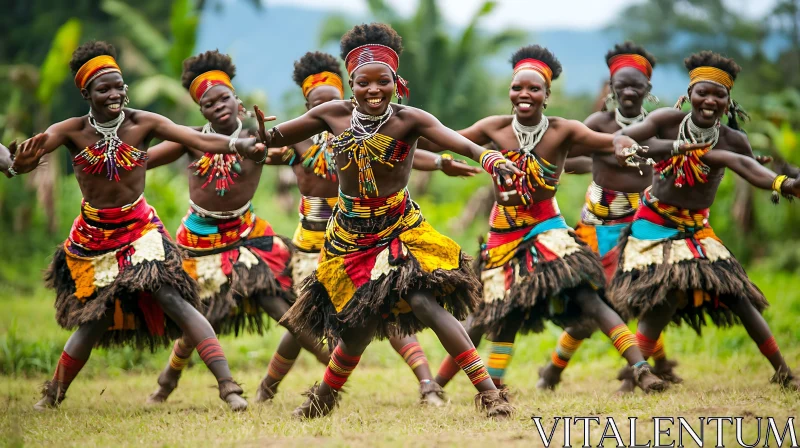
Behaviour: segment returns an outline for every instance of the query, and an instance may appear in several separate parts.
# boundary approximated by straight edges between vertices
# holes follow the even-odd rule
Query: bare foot
[[[430,405],[436,407],[441,407],[446,405],[446,399],[444,391],[439,384],[430,380],[420,382],[420,402],[424,405]]]
[[[505,419],[511,417],[515,411],[514,407],[509,403],[507,389],[496,389],[494,390],[489,390],[478,393],[475,397],[475,404],[478,409],[486,412],[487,417],[497,419]]]
[[[560,382],[563,369],[559,369],[550,361],[547,365],[539,369],[539,379],[536,385],[537,389],[553,391]]]
[[[219,397],[228,404],[231,410],[237,412],[246,410],[248,405],[247,401],[242,397],[243,391],[239,384],[231,380],[224,380],[219,383]]]
[[[43,412],[57,408],[64,399],[65,397],[65,391],[61,391],[57,381],[46,381],[41,389],[42,397],[33,407],[36,411]]]
[[[271,387],[267,385],[267,381],[268,377],[265,377],[260,384],[256,396],[256,402],[259,403],[270,401],[274,398],[277,392],[277,384]]]
[[[800,391],[800,378],[794,376],[790,370],[786,369],[779,369],[774,375],[770,382],[779,384],[782,388],[797,392]]]
[[[647,363],[638,367],[633,367],[633,375],[635,383],[646,393],[658,392],[662,392],[668,389],[669,384],[661,379],[652,372],[650,367]]]
[[[633,368],[629,366],[625,366],[619,371],[617,376],[617,380],[621,381],[620,387],[614,392],[614,395],[621,395],[619,396],[628,395],[634,393],[636,385],[633,372]]]
[[[683,379],[675,373],[674,369],[678,364],[676,361],[663,358],[654,362],[653,373],[655,374],[665,381],[675,384],[679,384],[683,382]]]
[[[315,383],[308,391],[303,394],[307,397],[305,402],[293,411],[292,416],[299,419],[307,418],[305,419],[316,418],[326,416],[331,413],[336,406],[338,406],[340,392],[333,390],[329,393],[324,395],[319,395],[319,384]]]
[[[176,389],[182,372],[178,370],[171,369],[169,365],[160,373],[157,382],[159,388],[147,398],[146,403],[149,404],[160,404],[166,402],[171,393]]]

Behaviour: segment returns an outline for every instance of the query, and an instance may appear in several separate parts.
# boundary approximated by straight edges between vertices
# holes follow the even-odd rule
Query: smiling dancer
[[[477,339],[484,331],[493,342],[489,362],[489,370],[495,385],[502,386],[504,375],[512,356],[514,342],[517,333],[542,332],[545,319],[565,327],[590,329],[599,327],[633,368],[635,383],[646,392],[661,391],[668,385],[653,374],[638,348],[634,337],[622,320],[597,294],[606,282],[600,259],[566,224],[560,213],[555,197],[560,175],[567,157],[611,152],[614,135],[595,132],[579,122],[544,115],[552,83],[561,74],[561,65],[550,51],[537,45],[522,47],[511,58],[513,73],[509,94],[514,110],[513,115],[487,117],[459,133],[480,145],[492,143],[503,149],[502,154],[526,175],[517,180],[516,192],[508,192],[501,184],[496,190],[496,202],[490,218],[490,233],[480,253],[484,304],[467,323],[469,334]],[[444,381],[452,376],[451,360],[446,359],[436,379]],[[439,149],[422,141],[420,147]]]
[[[652,166],[642,164],[641,168],[620,166],[613,155],[594,153],[589,161],[593,180],[588,189],[580,221],[575,229],[576,234],[600,256],[609,280],[615,269],[620,252],[613,250],[621,233],[630,223],[639,204],[640,194],[652,183]],[[583,123],[592,130],[612,134],[623,128],[643,120],[648,115],[643,106],[644,101],[652,96],[650,79],[656,63],[655,58],[643,48],[631,42],[616,45],[606,54],[605,59],[610,72],[611,107],[606,110],[592,114]],[[594,328],[581,329],[568,327],[560,336],[550,362],[540,370],[540,380],[536,383],[539,389],[553,389],[560,382],[562,373],[583,341],[592,335]],[[641,353],[646,357],[652,356],[654,361],[653,372],[664,380],[677,384],[682,380],[672,371],[675,363],[666,359],[663,342],[660,338],[653,353]],[[623,381],[619,391],[623,393],[632,392],[635,386],[631,369],[625,367],[618,377]]]
[[[247,158],[264,161],[268,153],[253,139],[240,139],[200,133],[178,125],[159,115],[123,107],[127,102],[127,91],[113,46],[103,42],[89,42],[76,49],[70,62],[76,85],[90,108],[88,115],[69,119],[51,126],[47,130],[22,144],[9,171],[12,175],[32,171],[43,156],[64,145],[69,150],[76,168],[75,175],[84,197],[79,217],[75,220],[68,239],[57,251],[47,274],[47,284],[56,290],[57,321],[64,329],[78,328],[67,341],[52,380],[45,383],[42,399],[34,406],[38,411],[55,406],[63,401],[67,389],[88,359],[94,346],[130,344],[139,347],[165,344],[182,334],[197,348],[201,357],[218,381],[220,397],[234,410],[244,410],[248,403],[241,397],[242,389],[233,380],[225,357],[210,323],[194,308],[198,305],[195,281],[182,269],[180,252],[169,237],[155,211],[144,199],[146,152],[151,138],[175,141],[205,152],[246,154]]]
[[[263,329],[262,310],[277,322],[281,319],[295,298],[292,286],[290,259],[292,255],[291,242],[275,234],[268,222],[256,215],[251,202],[261,179],[263,164],[242,158],[236,154],[212,154],[178,143],[164,142],[148,150],[148,169],[171,163],[188,153],[190,162],[186,168],[189,182],[190,207],[177,232],[177,243],[184,252],[183,267],[198,283],[205,315],[215,330],[222,334],[242,332],[248,330],[261,334]],[[251,136],[251,132],[242,126],[244,108],[235,93],[231,80],[236,75],[236,68],[230,57],[215,50],[205,52],[184,61],[182,82],[208,121],[200,130],[205,134],[219,134],[236,138]],[[164,402],[176,387],[195,347],[184,337],[176,341],[168,363],[158,379],[159,389],[148,397],[148,403]],[[312,352],[320,362],[327,365],[329,354],[319,341],[306,334],[289,332],[288,339]]]
[[[341,47],[354,95],[351,101],[333,101],[314,107],[301,117],[274,127],[263,135],[265,143],[275,146],[295,144],[327,130],[334,135],[329,144],[333,151],[340,188],[338,201],[328,225],[318,267],[304,283],[301,295],[288,314],[289,324],[326,336],[331,344],[338,341],[322,383],[311,388],[305,403],[294,411],[297,417],[318,417],[330,413],[338,401],[339,392],[373,338],[410,334],[431,326],[445,348],[465,370],[477,389],[476,404],[490,416],[507,417],[513,410],[504,395],[494,387],[478,354],[457,318],[465,318],[479,300],[479,282],[469,267],[469,259],[455,242],[435,231],[423,218],[417,204],[411,200],[406,189],[417,140],[423,136],[442,146],[481,162],[493,176],[511,187],[514,175],[522,174],[495,151],[486,151],[444,126],[434,117],[419,109],[390,103],[395,91],[401,99],[409,94],[405,82],[397,73],[402,45],[400,36],[386,24],[357,25],[342,38]]]
[[[631,155],[633,149],[627,140],[647,141],[652,138],[673,139],[676,148],[684,142],[695,142],[704,145],[703,149],[682,154],[649,150],[646,155],[657,160],[653,185],[644,192],[633,222],[620,246],[621,255],[618,267],[609,288],[609,298],[623,313],[639,318],[637,339],[644,352],[656,351],[661,332],[670,321],[686,321],[699,335],[707,313],[717,326],[728,326],[740,321],[775,370],[772,382],[797,390],[800,384],[787,365],[767,324],[761,314],[768,304],[761,291],[750,280],[741,265],[715,234],[708,221],[709,211],[727,166],[756,187],[774,190],[773,199],[778,200],[780,194],[797,195],[800,186],[796,180],[776,175],[755,161],[746,135],[739,131],[738,120],[744,115],[730,94],[740,67],[732,60],[705,50],[684,60],[690,79],[687,96],[681,98],[676,109],[662,109],[652,113],[643,122],[624,128],[614,141],[618,156]],[[687,100],[692,105],[689,113],[682,112],[679,108]],[[728,115],[728,125],[721,125],[722,115]]]
[[[300,210],[300,219],[293,241],[296,249],[292,260],[294,281],[297,286],[316,269],[324,241],[326,224],[332,213],[338,199],[338,180],[330,140],[334,137],[326,131],[293,146],[296,156],[291,161],[301,195]],[[345,98],[339,62],[334,56],[319,52],[309,52],[294,64],[293,79],[302,90],[307,110],[324,103]],[[391,345],[404,359],[417,377],[420,384],[420,397],[423,404],[443,405],[444,393],[439,385],[434,382],[426,356],[415,336],[411,335],[404,337],[389,337]],[[282,340],[259,387],[257,401],[272,399],[277,391],[278,386],[296,360],[301,348],[288,334]],[[439,170],[450,176],[472,176],[480,170],[458,162],[446,155],[437,156],[426,151],[419,150],[414,155],[413,168],[426,171]]]

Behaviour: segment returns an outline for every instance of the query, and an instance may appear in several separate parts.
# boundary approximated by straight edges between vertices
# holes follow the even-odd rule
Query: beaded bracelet
[[[497,151],[493,150],[487,150],[482,153],[480,157],[480,161],[481,165],[485,171],[491,175],[500,186],[500,181],[498,177],[497,168],[500,165],[506,160],[501,153]]]
[[[788,176],[784,175],[778,175],[773,181],[772,186],[772,190],[771,199],[774,204],[778,204],[780,200],[780,196],[782,193],[781,188],[785,181],[787,180]]]

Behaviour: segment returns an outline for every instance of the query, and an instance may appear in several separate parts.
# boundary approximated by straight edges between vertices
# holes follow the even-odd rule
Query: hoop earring
[[[543,105],[543,109],[546,110],[548,105],[547,106],[547,102],[544,102]]]
[[[124,84],[124,88],[125,98],[123,101],[123,107],[127,107],[130,101],[130,99],[128,93],[128,85],[126,84]]]

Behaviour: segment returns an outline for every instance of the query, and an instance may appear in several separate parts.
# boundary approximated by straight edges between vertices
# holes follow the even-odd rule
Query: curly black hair
[[[324,71],[335,73],[342,78],[341,68],[338,60],[330,54],[316,51],[318,52],[308,52],[297,61],[294,62],[293,80],[297,85],[302,87],[303,81],[309,76],[320,73]]]
[[[641,46],[629,41],[627,41],[621,44],[616,44],[613,49],[609,50],[604,57],[608,66],[611,59],[615,56],[622,54],[637,54],[646,58],[652,67],[655,68],[657,62],[654,56]]]
[[[117,57],[116,49],[109,43],[102,41],[88,41],[77,48],[73,53],[69,65],[73,75],[77,74],[78,70],[88,61],[98,56],[108,55],[116,59]]]
[[[552,72],[552,81],[556,80],[562,72],[562,68],[561,64],[552,52],[542,46],[536,45],[528,45],[520,48],[513,54],[510,61],[513,68],[519,61],[530,58],[540,60],[549,66]]]
[[[399,55],[403,52],[402,39],[398,33],[389,25],[382,23],[371,23],[367,24],[356,25],[342,37],[340,45],[340,55],[343,60],[350,51],[357,47],[368,44],[380,44],[391,48]]]
[[[225,72],[232,80],[236,75],[236,67],[233,63],[231,58],[228,54],[221,53],[217,50],[204,52],[184,60],[181,81],[184,88],[188,89],[195,78],[203,73],[213,70],[219,70]]]
[[[734,81],[741,69],[741,68],[733,59],[727,58],[717,53],[708,50],[693,54],[685,59],[684,60],[684,66],[690,71],[698,67],[705,66],[711,66],[722,70],[728,73]]]

